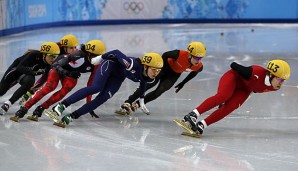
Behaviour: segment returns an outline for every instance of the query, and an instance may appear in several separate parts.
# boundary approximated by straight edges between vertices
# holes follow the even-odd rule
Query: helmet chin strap
[[[69,53],[67,50],[68,49],[65,45],[64,48],[63,46],[64,52]]]
[[[48,64],[46,60],[46,58],[47,54],[44,54],[43,57],[43,61]]]
[[[145,76],[148,77],[148,68],[150,67],[146,66],[145,65],[146,69],[144,71]]]
[[[272,86],[272,83],[271,83],[273,79],[275,76],[274,75],[270,73],[269,77],[269,81]]]

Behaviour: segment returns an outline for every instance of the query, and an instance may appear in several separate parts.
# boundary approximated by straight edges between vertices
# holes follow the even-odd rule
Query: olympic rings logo
[[[123,5],[123,9],[129,13],[129,14],[134,13],[134,14],[138,14],[144,9],[144,5],[143,2],[136,2],[132,1],[134,2],[125,2]]]
[[[130,46],[133,47],[137,47],[141,45],[143,45],[143,38],[139,36],[135,35],[137,36],[130,37],[128,41],[127,41]]]

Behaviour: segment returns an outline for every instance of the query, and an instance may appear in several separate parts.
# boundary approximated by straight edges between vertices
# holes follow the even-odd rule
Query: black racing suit
[[[21,85],[13,94],[11,98],[9,100],[12,104],[14,103],[33,86],[35,81],[35,76],[39,75],[40,74],[47,73],[50,69],[50,65],[45,62],[44,59],[44,54],[36,50],[29,50],[22,56],[16,59],[9,67],[5,73],[0,83],[0,96],[2,96],[12,87],[18,83]]]

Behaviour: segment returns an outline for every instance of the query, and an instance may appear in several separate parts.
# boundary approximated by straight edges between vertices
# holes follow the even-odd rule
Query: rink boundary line
[[[228,117],[226,118],[235,119],[244,119],[259,120],[263,119],[270,120],[277,120],[275,119],[284,120],[293,120],[298,119],[298,117]]]
[[[298,85],[283,85],[283,87],[298,88]]]

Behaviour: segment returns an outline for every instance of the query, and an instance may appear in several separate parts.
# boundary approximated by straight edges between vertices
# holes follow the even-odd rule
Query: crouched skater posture
[[[200,42],[192,42],[188,45],[187,50],[174,50],[165,52],[162,56],[164,62],[164,66],[158,76],[153,83],[147,84],[146,89],[147,91],[157,85],[156,89],[145,95],[144,99],[144,103],[146,104],[156,99],[171,88],[176,82],[179,78],[183,72],[190,72],[184,80],[175,86],[176,90],[175,92],[178,93],[182,89],[185,84],[193,78],[200,72],[203,70],[203,65],[202,60],[206,55],[206,48],[204,44]],[[132,112],[127,110],[127,105],[131,105],[136,106],[137,109],[140,105],[138,99],[140,90],[138,87],[133,94],[129,96],[125,103],[120,106],[120,110],[116,110],[115,113],[124,115],[128,115]],[[150,111],[145,111],[145,114],[150,114]]]
[[[284,82],[284,81],[289,79],[290,75],[290,67],[288,63],[282,60],[272,60],[267,63],[267,67],[266,69],[260,66],[254,65],[247,67],[241,65],[234,62],[230,65],[232,69],[226,72],[221,78],[219,82],[217,93],[215,95],[208,98],[202,103],[198,107],[188,114],[184,116],[184,120],[176,122],[179,125],[191,133],[197,133],[202,134],[204,129],[208,126],[222,119],[239,107],[244,103],[251,93],[261,93],[265,92],[276,91],[280,89]],[[221,106],[206,118],[198,122],[197,121],[197,117],[217,106]]]
[[[50,69],[50,66],[56,58],[60,52],[60,50],[57,44],[53,42],[44,42],[41,46],[39,51],[30,49],[27,51],[20,57],[14,60],[14,61],[9,67],[5,73],[0,83],[0,97],[7,93],[7,91],[18,83],[21,85],[13,94],[10,99],[3,104],[0,109],[0,115],[4,115],[9,110],[10,106],[16,102],[20,98],[34,85],[35,79],[36,76],[47,73]]]
[[[58,45],[60,49],[60,54],[58,55],[64,55],[72,53],[76,51],[77,51],[76,46],[78,46],[79,42],[76,36],[72,35],[73,34],[69,34],[64,36],[63,36],[57,44]],[[31,98],[32,95],[43,86],[46,81],[47,81],[48,73],[45,73],[36,81],[33,87],[31,87],[29,91],[28,90],[26,94],[24,94],[19,102],[20,105],[22,105]]]
[[[131,80],[135,82],[140,82],[140,87],[141,91],[140,98],[140,108],[144,110],[148,110],[144,103],[144,94],[146,90],[146,83],[154,81],[154,78],[158,75],[160,71],[163,66],[163,62],[162,58],[159,54],[155,53],[147,53],[141,58],[128,57],[118,50],[114,50],[92,59],[95,63],[100,62],[100,66],[96,71],[92,85],[88,87],[82,88],[54,107],[53,111],[51,116],[54,121],[58,121],[58,116],[60,116],[65,109],[67,107],[90,95],[94,94],[99,93],[92,101],[84,105],[80,108],[73,112],[64,116],[58,125],[64,127],[70,123],[73,119],[77,119],[81,116],[89,112],[95,110],[99,106],[105,102],[115,94],[119,89],[125,78],[129,78]]]
[[[54,93],[49,99],[44,102],[33,111],[33,115],[27,117],[29,120],[38,121],[38,118],[41,117],[44,110],[47,109],[53,104],[59,101],[69,93],[76,85],[81,73],[91,72],[87,85],[87,86],[91,84],[96,67],[91,63],[91,59],[96,56],[105,53],[106,49],[104,43],[99,40],[91,40],[84,45],[83,43],[80,50],[71,54],[58,56],[57,60],[52,64],[52,68],[49,72],[47,81],[45,85],[39,90],[35,93],[33,97],[24,104],[16,113],[14,117],[11,117],[11,120],[18,122],[19,118],[23,118],[30,108],[45,96],[51,92],[55,90],[58,85],[59,81],[61,81],[62,88]],[[86,100],[91,102],[91,98]],[[92,111],[93,116],[95,116]]]

